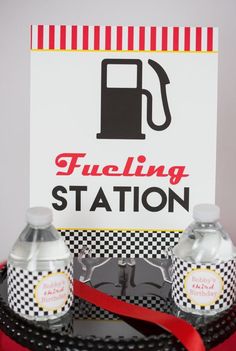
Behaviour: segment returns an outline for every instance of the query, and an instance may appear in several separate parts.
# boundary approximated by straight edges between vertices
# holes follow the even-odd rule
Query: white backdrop
[[[235,162],[236,146],[235,138],[236,118],[235,114],[236,80],[235,60],[236,48],[235,34],[236,30],[235,16],[236,4],[234,0],[184,0],[180,1],[170,0],[128,0],[122,0],[118,2],[110,0],[91,1],[71,0],[40,0],[0,0],[0,120],[1,124],[0,133],[0,145],[1,149],[0,160],[1,168],[0,177],[1,185],[0,200],[1,232],[2,244],[0,248],[0,258],[5,258],[13,242],[25,224],[25,212],[29,204],[29,142],[30,78],[29,25],[33,23],[80,24],[167,25],[214,26],[219,27],[219,71],[218,94],[218,124],[216,198],[216,203],[221,206],[222,214],[222,223],[235,239],[235,204],[236,190],[234,184],[236,177],[236,166]]]

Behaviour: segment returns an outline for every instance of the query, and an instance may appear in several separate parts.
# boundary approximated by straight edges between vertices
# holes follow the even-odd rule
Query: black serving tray
[[[60,319],[47,322],[34,322],[28,321],[15,314],[7,305],[7,285],[6,281],[7,269],[5,265],[0,271],[0,329],[13,340],[33,351],[83,351],[96,350],[113,351],[130,350],[161,351],[171,351],[186,350],[175,337],[163,330],[150,324],[143,325],[127,319],[123,321],[117,316],[107,312],[76,297],[70,311]],[[95,270],[91,280],[88,284],[118,298],[147,307],[174,314],[187,320],[195,326],[201,335],[207,350],[219,344],[229,337],[236,329],[236,305],[232,306],[230,309],[212,317],[201,317],[181,312],[173,303],[170,296],[170,284],[164,282],[160,271],[155,267],[149,265],[142,259],[136,259],[136,265],[119,265],[118,259],[113,259]],[[74,263],[75,279],[79,278],[81,274],[81,267],[76,259]]]

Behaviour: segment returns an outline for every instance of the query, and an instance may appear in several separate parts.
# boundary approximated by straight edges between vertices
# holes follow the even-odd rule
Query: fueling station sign
[[[166,246],[177,243],[181,231],[191,220],[191,210],[195,204],[205,202],[215,203],[216,132],[217,114],[217,72],[218,32],[216,28],[166,27],[33,25],[31,29],[31,129],[30,196],[31,206],[42,205],[52,207],[54,211],[54,220],[75,256],[84,244],[90,246],[93,255],[112,256],[146,256],[161,255]]]

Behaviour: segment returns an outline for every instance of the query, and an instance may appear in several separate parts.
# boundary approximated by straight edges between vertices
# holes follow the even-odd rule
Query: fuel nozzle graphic
[[[145,139],[145,134],[142,133],[142,95],[145,95],[147,99],[147,121],[150,128],[157,131],[165,130],[171,124],[171,116],[168,103],[166,91],[166,84],[170,83],[168,76],[162,66],[155,61],[149,59],[148,63],[155,71],[159,79],[161,96],[165,118],[164,123],[158,125],[153,122],[152,111],[152,94],[147,90],[142,88],[142,61],[138,59],[105,59],[102,61],[101,76],[101,132],[97,134],[97,139]],[[135,70],[136,79],[131,86],[118,87],[110,85],[108,78],[108,67],[115,67],[115,65],[122,65],[121,68],[129,67]],[[115,75],[119,76],[119,69]]]

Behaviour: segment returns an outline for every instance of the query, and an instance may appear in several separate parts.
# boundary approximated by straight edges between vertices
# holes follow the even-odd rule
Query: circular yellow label
[[[59,309],[63,307],[68,299],[70,291],[70,283],[69,278],[67,274],[62,272],[57,272],[45,276],[38,282],[35,288],[34,293],[34,297],[38,305],[42,308],[47,311],[54,311]]]
[[[209,306],[214,304],[219,298],[223,291],[224,287],[223,281],[220,275],[217,271],[205,268],[198,268],[190,271],[186,276],[184,282],[184,289],[187,296],[193,304],[201,306]]]

